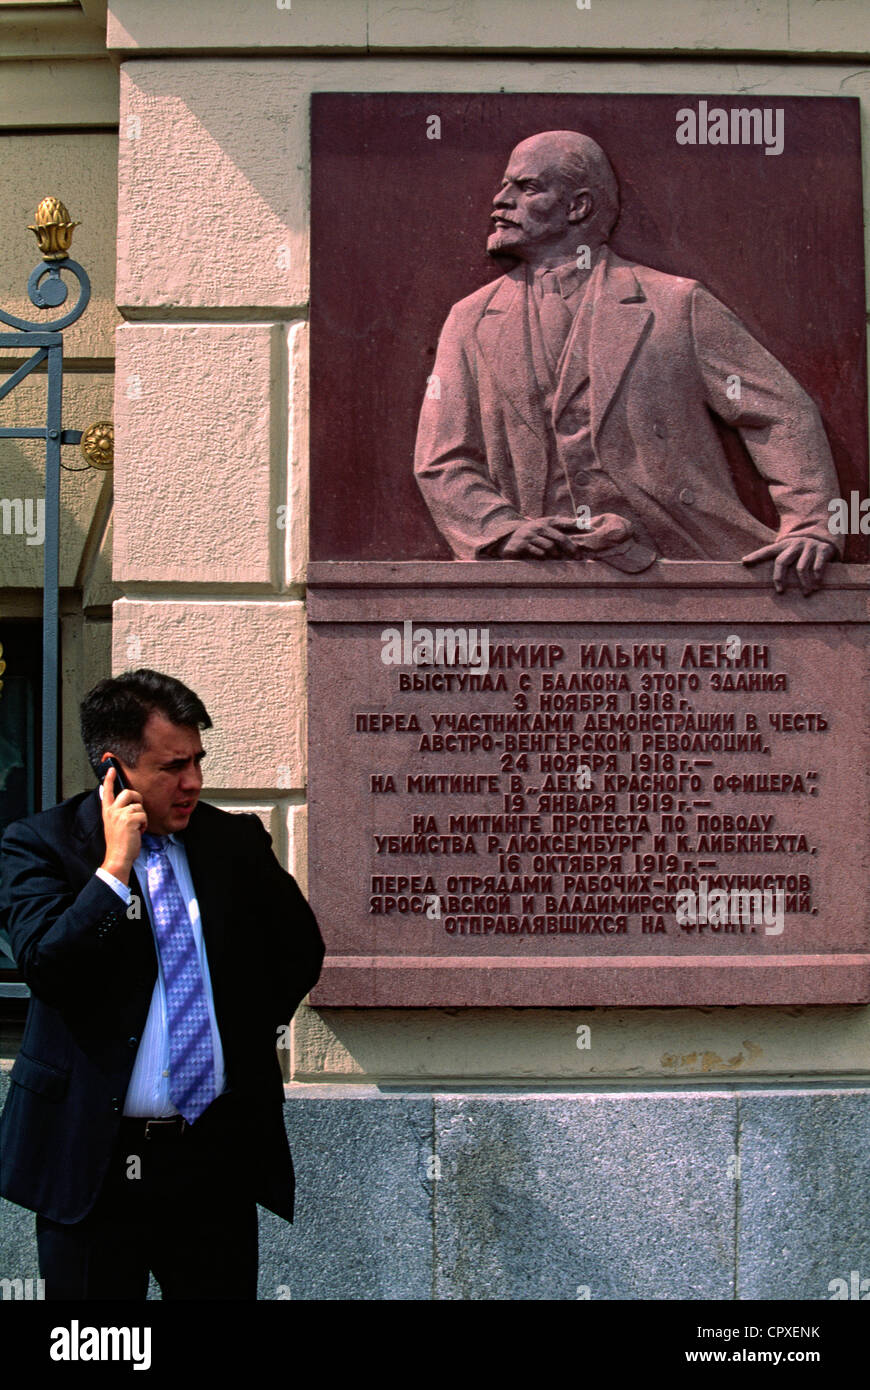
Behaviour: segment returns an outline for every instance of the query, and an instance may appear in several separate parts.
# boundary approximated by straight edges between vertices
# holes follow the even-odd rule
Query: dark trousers
[[[245,1129],[228,1093],[218,1098],[193,1126],[180,1132],[154,1125],[144,1137],[144,1122],[123,1119],[104,1186],[92,1211],[80,1222],[67,1226],[37,1215],[36,1228],[41,1278],[45,1280],[45,1300],[111,1299],[145,1300],[150,1270],[161,1287],[163,1299],[256,1299],[258,1259],[257,1207],[245,1178]]]

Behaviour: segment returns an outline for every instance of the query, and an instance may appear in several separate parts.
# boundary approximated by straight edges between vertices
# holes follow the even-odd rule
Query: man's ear
[[[592,194],[589,189],[578,189],[572,195],[569,202],[568,221],[574,223],[585,221],[591,216],[594,206]]]

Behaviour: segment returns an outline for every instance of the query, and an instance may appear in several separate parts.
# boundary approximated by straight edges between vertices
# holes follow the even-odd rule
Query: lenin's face
[[[500,187],[494,198],[491,219],[494,229],[488,238],[487,250],[490,255],[511,256],[521,260],[532,259],[550,246],[557,247],[571,231],[572,223],[569,219],[570,201],[554,163],[553,152],[529,140],[518,146],[512,153]]]

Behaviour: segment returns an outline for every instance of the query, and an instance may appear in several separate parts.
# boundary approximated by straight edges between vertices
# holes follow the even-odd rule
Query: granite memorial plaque
[[[311,562],[309,569],[309,890],[329,951],[313,1003],[369,1006],[824,1003],[870,1000],[870,917],[863,888],[868,867],[867,442],[859,111],[854,99],[403,95],[312,98]]]

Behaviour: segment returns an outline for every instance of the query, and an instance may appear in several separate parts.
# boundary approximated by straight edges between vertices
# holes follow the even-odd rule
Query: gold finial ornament
[[[83,432],[80,444],[80,451],[85,460],[92,468],[104,471],[113,468],[114,454],[114,432],[113,423],[109,421],[99,421],[92,424]]]
[[[67,208],[55,197],[46,197],[40,202],[35,215],[35,224],[28,227],[36,236],[43,259],[51,261],[64,259],[68,257],[74,229],[80,222],[71,222]]]

